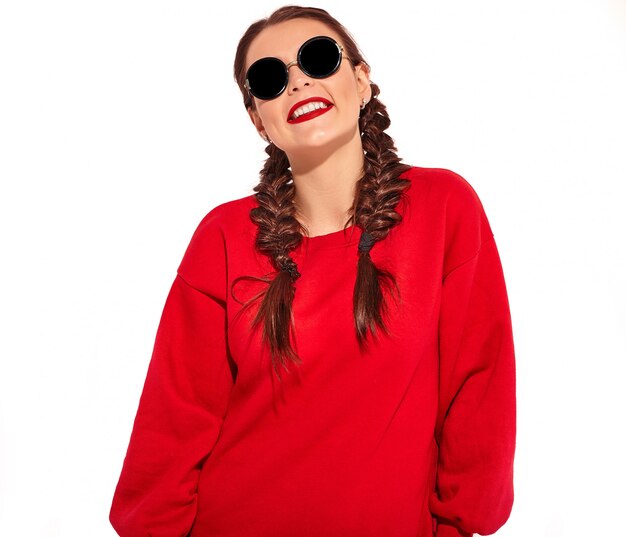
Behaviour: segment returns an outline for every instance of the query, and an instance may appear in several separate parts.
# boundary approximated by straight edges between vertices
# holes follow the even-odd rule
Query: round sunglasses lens
[[[284,64],[279,60],[275,58],[264,58],[254,63],[248,70],[247,77],[251,93],[258,98],[267,100],[277,97],[285,87],[286,80]]]
[[[334,41],[327,38],[315,38],[303,46],[300,52],[300,64],[309,76],[316,78],[323,78],[331,75],[338,68],[340,61],[340,52]]]

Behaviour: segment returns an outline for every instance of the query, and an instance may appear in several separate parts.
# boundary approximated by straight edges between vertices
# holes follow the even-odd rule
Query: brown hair
[[[253,328],[263,322],[263,339],[270,349],[274,368],[278,375],[277,361],[286,368],[286,358],[297,364],[302,361],[293,350],[290,339],[290,329],[293,325],[292,307],[295,291],[293,283],[300,275],[289,253],[298,246],[306,230],[295,217],[296,209],[293,202],[295,190],[287,156],[283,151],[270,142],[265,150],[268,156],[260,173],[260,182],[254,189],[259,206],[250,211],[250,218],[258,227],[256,248],[269,257],[278,272],[271,277],[242,276],[234,281],[233,286],[241,279],[259,280],[268,284],[267,288],[248,301],[242,309],[263,298],[252,324]],[[345,228],[355,224],[377,241],[383,240],[392,228],[403,218],[395,209],[410,181],[398,177],[411,167],[406,164],[401,164],[392,138],[384,132],[391,125],[385,106],[377,97],[380,92],[377,85],[371,82],[372,97],[360,114],[359,125],[364,152],[364,173],[357,183],[355,196]],[[359,250],[356,281],[353,296],[353,312],[356,334],[360,347],[366,343],[368,329],[375,336],[377,326],[388,332],[383,319],[386,308],[382,288],[398,287],[392,274],[375,266],[368,252]],[[280,8],[264,19],[258,20],[250,26],[239,41],[234,63],[234,77],[242,93],[245,108],[255,109],[254,100],[245,87],[245,60],[250,44],[261,31],[280,22],[298,18],[308,18],[320,21],[332,29],[340,36],[353,69],[361,63],[366,63],[354,40],[346,29],[324,9],[289,5]]]

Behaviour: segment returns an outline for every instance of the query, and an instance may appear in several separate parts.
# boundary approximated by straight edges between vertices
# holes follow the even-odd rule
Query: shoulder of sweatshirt
[[[234,239],[241,241],[246,234],[253,237],[249,212],[257,203],[253,194],[245,197],[221,203],[209,211],[201,220],[194,232],[177,271],[180,277],[193,287],[222,303],[226,303],[227,260],[228,252],[226,244]]]
[[[254,195],[249,195],[244,197],[219,204],[212,209],[202,218],[197,227],[192,238],[202,240],[207,235],[213,234],[218,230],[222,232],[229,233],[235,230],[240,231],[245,228],[250,226],[251,222],[249,215],[250,210],[254,207],[258,205]]]
[[[443,276],[447,274],[476,255],[484,243],[494,236],[487,216],[479,196],[469,181],[454,171],[442,168],[424,168],[414,166],[403,175],[411,180],[411,187],[406,191],[410,206],[409,217],[415,219],[415,211],[421,211],[420,221],[425,222],[430,233],[440,237],[443,249]]]

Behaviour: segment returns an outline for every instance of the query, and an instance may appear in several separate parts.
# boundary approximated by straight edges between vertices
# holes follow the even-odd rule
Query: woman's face
[[[340,68],[328,78],[318,79],[305,75],[297,64],[290,67],[287,89],[278,97],[267,101],[253,97],[256,108],[247,110],[260,135],[265,134],[290,157],[300,154],[310,154],[315,147],[327,149],[360,140],[358,125],[361,101],[364,97],[367,103],[371,97],[368,67],[362,63],[354,69],[344,53]],[[266,28],[251,43],[246,58],[246,69],[257,60],[269,56],[279,58],[286,64],[296,60],[299,48],[309,38],[320,35],[330,36],[343,46],[341,39],[333,30],[320,21],[302,18],[286,21]],[[319,97],[332,103],[327,112],[307,120],[294,123],[290,120],[289,113],[297,103],[313,97]]]

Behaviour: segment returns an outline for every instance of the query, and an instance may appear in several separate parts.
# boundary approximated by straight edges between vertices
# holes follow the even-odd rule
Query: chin
[[[350,143],[354,140],[355,131],[351,129],[350,131],[338,132],[312,132],[306,136],[299,136],[297,140],[292,140],[291,146],[283,150],[287,152],[299,153],[305,151],[309,151],[317,149],[332,149],[339,148]],[[358,127],[355,135],[359,138]]]

